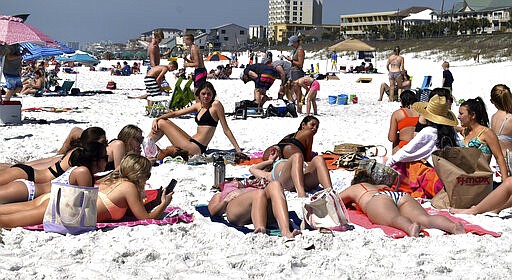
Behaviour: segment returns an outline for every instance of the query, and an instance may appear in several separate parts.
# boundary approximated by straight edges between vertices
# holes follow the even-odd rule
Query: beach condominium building
[[[322,12],[323,0],[269,0],[269,13],[268,18],[269,34],[269,38],[273,38],[275,40],[274,28],[271,26],[279,24],[320,25],[322,24]]]

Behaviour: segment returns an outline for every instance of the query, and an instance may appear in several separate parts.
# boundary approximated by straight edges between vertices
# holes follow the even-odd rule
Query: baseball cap
[[[292,44],[299,41],[299,37],[295,35],[292,35],[289,39],[289,41],[288,46],[292,46]]]

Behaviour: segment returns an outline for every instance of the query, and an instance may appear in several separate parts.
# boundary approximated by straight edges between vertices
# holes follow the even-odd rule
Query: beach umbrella
[[[58,41],[54,41],[60,46],[58,47],[42,46],[31,43],[20,43],[21,46],[29,51],[30,53],[25,54],[23,57],[24,60],[38,60],[36,59],[52,56],[57,56],[61,55],[65,53],[67,54],[71,54],[75,52],[75,50]]]
[[[204,60],[206,61],[216,61],[229,60],[231,59],[219,53],[214,53],[216,54],[213,54],[209,56]]]
[[[50,37],[41,31],[36,28],[24,23],[22,19],[20,18],[9,16],[0,16],[0,44],[12,45],[17,43],[30,42],[43,45],[52,46],[58,46]]]
[[[76,62],[89,65],[93,65],[99,63],[99,60],[95,57],[85,52],[81,52],[77,51],[76,53],[70,56],[60,56],[56,58],[57,61],[61,61],[66,62],[70,61],[72,62]]]

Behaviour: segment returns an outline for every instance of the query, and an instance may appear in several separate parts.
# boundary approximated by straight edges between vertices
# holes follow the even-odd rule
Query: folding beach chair
[[[417,98],[419,102],[427,102],[431,91],[429,88],[431,87],[432,81],[432,76],[428,75],[423,77],[425,78],[424,79],[422,84],[421,87],[416,89]]]
[[[72,86],[74,85],[74,81],[69,80],[65,80],[67,81],[64,81],[61,87],[57,91],[58,94],[63,95],[68,95],[71,90]]]
[[[428,75],[423,77],[425,78],[424,79],[422,85],[420,89],[427,89],[431,87],[432,81],[432,76]]]

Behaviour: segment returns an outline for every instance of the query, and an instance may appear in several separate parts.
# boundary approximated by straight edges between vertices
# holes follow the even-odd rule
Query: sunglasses
[[[140,144],[142,144],[144,139],[144,137],[142,136],[137,136],[139,137],[134,137],[135,140]]]

